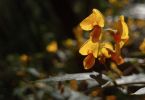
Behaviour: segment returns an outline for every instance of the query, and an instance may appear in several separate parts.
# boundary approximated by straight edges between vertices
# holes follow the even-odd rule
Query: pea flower
[[[80,48],[79,53],[82,55],[87,55],[83,62],[84,68],[84,69],[88,69],[92,68],[92,67],[95,63],[95,58],[106,58],[110,58],[111,56],[108,51],[108,49],[111,50],[113,50],[113,45],[112,47],[111,43],[107,42],[101,42],[103,43],[98,42],[94,43],[90,40],[92,39],[90,39],[84,43],[84,45]],[[99,59],[101,60],[103,59]]]
[[[81,28],[86,31],[88,31],[92,30],[90,33],[90,37],[92,41],[93,43],[94,41],[94,43],[99,41],[101,37],[102,29],[103,26],[104,28],[104,18],[100,11],[96,9],[93,9],[91,14],[80,23]]]
[[[114,61],[119,65],[123,63],[124,63],[124,61],[120,54],[120,52],[121,48],[122,48],[129,38],[129,33],[128,35],[129,31],[128,33],[128,27],[124,20],[124,16],[122,16],[124,15],[120,16],[118,21],[115,25],[115,29],[118,31],[112,31],[114,39],[116,44],[115,45],[115,52],[110,51],[110,53],[112,56],[112,60]]]
[[[95,58],[98,58],[99,61],[103,63],[105,63],[106,58],[111,58],[115,63],[119,65],[120,64],[124,63],[124,59],[122,57],[120,53],[121,48],[122,48],[129,38],[128,31],[128,27],[124,20],[124,16],[120,16],[118,21],[115,25],[115,30],[111,29],[109,29],[107,30],[111,32],[115,42],[115,44],[114,48],[110,42],[103,42],[102,39],[103,32],[102,32],[104,25],[104,18],[100,11],[96,9],[93,9],[91,14],[80,23],[80,26],[83,30],[88,31],[92,31],[90,32],[90,36],[89,38],[83,45],[80,49],[79,52],[80,54],[86,56],[83,62],[84,68],[84,69],[88,69],[92,68],[92,67],[95,63]]]

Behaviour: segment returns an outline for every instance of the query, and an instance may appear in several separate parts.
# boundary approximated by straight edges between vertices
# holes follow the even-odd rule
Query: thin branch
[[[89,76],[92,75],[98,76],[100,74],[97,72],[90,72],[88,73],[83,73],[71,74],[67,74],[53,77],[48,77],[50,78],[34,81],[37,82],[48,82],[57,81],[61,81],[74,80],[85,80],[94,79]],[[112,80],[110,78],[105,75],[103,75],[102,78],[106,80]]]
[[[89,76],[95,75],[93,76],[97,76],[100,74],[96,72],[91,72],[89,73],[84,73],[70,74],[63,75],[52,77],[45,79],[34,81],[35,82],[55,82],[60,81],[75,80],[96,80],[93,78]],[[117,85],[121,85],[136,84],[145,84],[145,74],[135,74],[127,76],[122,76],[122,77],[115,80],[113,81],[115,81]],[[103,74],[102,76],[102,80],[105,80],[112,81],[110,78]]]

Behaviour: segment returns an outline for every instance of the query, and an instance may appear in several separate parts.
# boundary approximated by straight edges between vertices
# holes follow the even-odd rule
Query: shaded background
[[[82,19],[83,18],[88,15],[91,10],[95,7],[96,8],[104,9],[107,5],[107,1],[97,0],[91,0],[93,1],[85,0],[84,1],[78,0],[73,1],[65,0],[59,2],[56,0],[42,0],[44,1],[38,0],[25,0],[21,1],[17,0],[10,1],[8,0],[4,0],[6,1],[1,1],[1,14],[0,19],[1,25],[0,29],[1,37],[0,35],[1,52],[4,56],[5,55],[9,53],[21,53],[25,52],[29,53],[42,51],[44,49],[43,44],[43,37],[46,33],[51,32],[53,33],[54,37],[56,40],[61,41],[61,40],[69,37],[70,38],[74,38],[72,31],[73,27],[75,27]]]
[[[27,89],[23,91],[19,90],[24,86],[23,82],[25,82],[43,78],[45,78],[52,74],[60,73],[70,73],[83,72],[85,71],[82,66],[82,61],[84,57],[78,54],[77,40],[73,30],[84,18],[90,14],[93,8],[97,8],[106,16],[106,20],[111,18],[115,18],[116,16],[121,14],[124,10],[126,6],[130,6],[137,3],[144,3],[144,0],[124,0],[120,1],[116,0],[60,0],[62,1],[54,0],[1,0],[0,3],[0,91],[0,100],[25,100],[24,96],[32,92],[31,90]],[[136,21],[131,24],[136,26],[133,31],[138,32],[139,29],[139,35],[132,35],[132,37],[135,37],[125,49],[124,55],[129,56],[131,55],[127,53],[130,51],[139,51],[137,46],[140,44],[144,37],[144,30],[142,29],[144,26],[144,19],[140,19],[134,18],[132,19]],[[50,52],[45,48],[53,41],[57,42],[57,52]],[[139,27],[135,24],[140,22],[138,21],[143,22],[143,25]],[[88,71],[96,70],[97,71],[102,70],[102,68],[95,68]],[[66,45],[64,41],[68,39],[70,40],[66,42]],[[132,44],[138,40],[137,44]],[[132,73],[132,69],[131,71],[127,73]],[[135,54],[131,56],[136,56]],[[142,35],[142,37],[139,36]]]

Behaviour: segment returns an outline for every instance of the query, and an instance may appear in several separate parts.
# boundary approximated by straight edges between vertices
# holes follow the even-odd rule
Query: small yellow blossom
[[[115,23],[115,29],[117,30],[116,34],[115,32],[113,36],[114,36],[115,43],[116,41],[115,47],[115,51],[117,52],[113,53],[111,54],[113,54],[113,58],[112,59],[116,61],[117,64],[122,64],[124,61],[120,54],[120,51],[121,49],[127,41],[128,41],[129,37],[128,27],[125,21],[124,20],[124,16],[122,16],[124,15],[120,16],[118,21],[116,25]]]
[[[20,57],[20,61],[25,63],[29,60],[29,56],[25,54],[22,54]]]
[[[47,46],[46,49],[49,53],[50,52],[55,53],[58,49],[57,42],[55,41],[50,42]]]
[[[145,38],[139,47],[139,48],[143,54],[144,52],[145,54]]]
[[[109,54],[108,49],[111,50],[113,50],[113,47],[111,43],[107,42],[99,43],[100,42],[93,43],[90,38],[88,41],[84,43],[84,45],[80,48],[79,53],[83,55],[87,55],[87,56],[84,60],[83,62],[84,66],[85,69],[89,69],[92,68],[92,67],[95,63],[95,58],[109,58],[111,57],[110,52]],[[103,59],[99,59],[101,60]]]
[[[117,31],[114,35],[115,42],[118,43],[122,41],[123,42],[124,42],[124,44],[122,43],[119,45],[122,47],[126,42],[129,38],[128,26],[127,25],[125,21],[124,20],[124,16],[122,16],[124,15],[120,16],[118,21],[116,25],[115,23],[115,28]]]
[[[71,39],[69,38],[64,41],[64,45],[67,47],[71,47],[74,46],[74,41]]]

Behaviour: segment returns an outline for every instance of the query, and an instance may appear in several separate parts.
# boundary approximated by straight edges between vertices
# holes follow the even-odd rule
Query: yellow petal
[[[105,48],[102,48],[101,50],[101,54],[107,58],[110,58],[112,56],[107,52],[109,51]]]
[[[117,26],[117,30],[118,32],[116,33],[120,34],[121,37],[119,38],[124,39],[128,39],[129,37],[128,32],[129,34],[128,29],[128,27],[125,21],[124,20],[124,16],[122,14],[119,18],[119,20],[116,26]]]
[[[88,55],[89,53],[93,53],[94,57],[97,58],[98,54],[98,47],[99,43],[98,42],[94,43],[91,41],[91,39],[87,40],[89,41],[86,41],[80,49],[79,52],[81,55]]]
[[[144,52],[145,54],[145,38],[144,41],[140,44],[139,48],[143,54]]]
[[[107,58],[111,57],[110,52],[109,54],[108,49],[112,51],[113,51],[113,47],[111,43],[107,42],[103,42],[105,43],[101,43],[100,46],[100,55],[103,55]]]
[[[92,68],[95,63],[95,59],[92,53],[88,54],[88,56],[84,59],[83,63],[84,67],[84,69],[87,69],[85,70]]]
[[[101,44],[102,48],[106,48],[112,51],[113,51],[113,47],[111,43],[109,42],[105,42]]]
[[[89,31],[87,30],[92,30],[94,26],[99,25],[97,26],[104,27],[104,20],[103,16],[99,10],[95,9],[93,9],[92,14],[91,14],[80,23],[81,28],[84,30]]]

